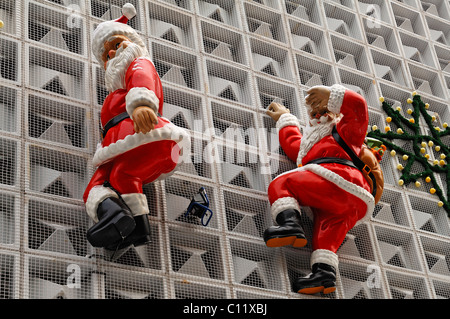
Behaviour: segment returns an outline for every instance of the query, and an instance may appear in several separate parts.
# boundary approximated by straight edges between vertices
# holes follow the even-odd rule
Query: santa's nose
[[[108,53],[108,54],[110,58],[111,59],[115,57],[116,51],[117,50],[110,50]]]

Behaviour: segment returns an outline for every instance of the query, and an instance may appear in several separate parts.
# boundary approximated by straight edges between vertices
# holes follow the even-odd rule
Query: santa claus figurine
[[[127,21],[136,15],[135,7],[128,3],[122,7],[123,16],[116,20],[100,23],[93,33],[92,50],[96,59],[105,70],[105,84],[110,93],[106,98],[101,110],[102,140],[95,153],[92,164],[97,167],[83,195],[87,213],[95,223],[87,232],[87,239],[95,247],[104,247],[110,249],[117,249],[132,245],[137,246],[147,243],[150,239],[150,230],[148,218],[149,210],[146,197],[143,193],[143,185],[169,176],[183,160],[182,155],[190,150],[189,136],[185,130],[176,126],[162,116],[163,110],[163,88],[159,77],[143,41],[133,28],[127,25]]]
[[[276,225],[269,227],[264,234],[266,245],[270,247],[292,246],[303,247],[308,243],[300,221],[301,207],[309,207],[313,214],[313,230],[311,263],[312,273],[305,277],[297,278],[293,284],[294,292],[312,294],[322,292],[326,294],[335,291],[338,257],[336,253],[349,230],[372,213],[374,206],[374,198],[370,191],[370,185],[361,172],[353,164],[349,156],[333,137],[332,132],[334,125],[341,137],[355,153],[359,154],[365,139],[368,123],[368,108],[363,96],[336,84],[330,87],[320,86],[311,88],[305,100],[309,117],[309,121],[302,135],[298,119],[280,104],[272,103],[266,113],[275,120],[281,146],[289,158],[297,163],[298,167],[275,178],[269,185],[268,196],[271,206],[271,213]]]

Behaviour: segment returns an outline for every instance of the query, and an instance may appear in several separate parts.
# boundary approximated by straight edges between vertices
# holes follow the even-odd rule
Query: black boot
[[[135,216],[134,218],[136,226],[129,236],[113,244],[107,246],[106,249],[115,251],[116,250],[123,249],[129,246],[133,245],[136,247],[149,243],[151,241],[150,230],[150,226],[148,218],[148,213],[143,215]]]
[[[312,273],[305,277],[299,278],[293,283],[293,291],[304,294],[315,294],[321,292],[325,294],[331,293],[335,291],[336,287],[336,270],[333,266],[323,263],[317,263],[312,265]]]
[[[97,214],[99,221],[87,231],[87,238],[93,247],[105,247],[120,240],[129,235],[135,227],[135,221],[129,209],[120,199],[113,197],[108,197],[99,204],[97,210]]]
[[[263,237],[268,247],[280,247],[284,246],[291,245],[298,248],[303,247],[307,244],[307,240],[304,233],[303,229],[300,224],[300,213],[296,210],[292,209],[288,209],[279,213],[276,218],[277,226],[272,226],[265,230]]]

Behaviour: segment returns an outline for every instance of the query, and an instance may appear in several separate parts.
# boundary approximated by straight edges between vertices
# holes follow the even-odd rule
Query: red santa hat
[[[95,57],[100,64],[103,65],[102,56],[104,52],[104,44],[108,39],[110,37],[114,35],[123,35],[130,39],[133,42],[145,48],[145,45],[141,38],[137,33],[131,26],[127,25],[128,20],[132,18],[136,15],[136,10],[134,6],[130,3],[126,3],[122,8],[122,16],[116,20],[106,21],[99,24],[93,33],[92,47],[92,51]]]

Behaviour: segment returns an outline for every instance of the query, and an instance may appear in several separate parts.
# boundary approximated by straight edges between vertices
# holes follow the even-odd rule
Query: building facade
[[[264,112],[272,100],[284,104],[305,125],[304,98],[309,87],[339,83],[363,95],[369,106],[370,123],[367,131],[386,126],[386,115],[381,106],[380,96],[407,115],[407,101],[416,90],[441,128],[450,122],[450,2],[438,0],[235,0],[110,0],[1,0],[0,5],[0,62],[0,298],[38,298],[307,298],[291,291],[291,283],[297,276],[309,274],[311,247],[267,249],[262,238],[263,231],[272,224],[266,190],[271,180],[279,174],[294,167],[279,146],[274,122]],[[124,2],[133,2],[138,14],[129,23],[144,39],[163,83],[165,99],[164,116],[188,130],[192,139],[191,161],[183,164],[180,171],[165,180],[144,186],[149,205],[153,240],[149,245],[111,254],[90,246],[84,235],[91,224],[84,210],[82,193],[93,172],[92,158],[99,140],[99,113],[106,94],[102,67],[95,62],[90,45],[92,32],[101,21],[119,18]],[[448,213],[425,182],[399,186],[401,158],[387,152],[382,161],[386,183],[384,193],[370,220],[352,229],[338,252],[340,262],[336,292],[316,298],[417,299],[450,298],[450,229]],[[184,215],[192,197],[201,187],[205,187],[213,214],[207,227],[194,217]],[[448,188],[448,172],[435,177],[443,191]],[[306,207],[302,218],[308,235],[312,230]],[[429,134],[429,128],[421,121],[422,134]]]

